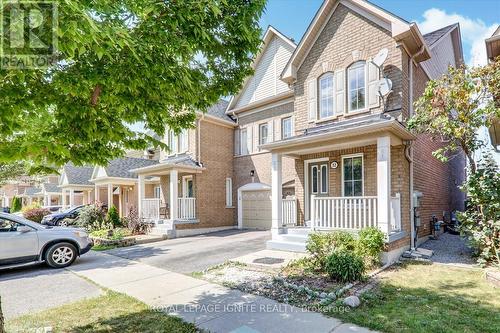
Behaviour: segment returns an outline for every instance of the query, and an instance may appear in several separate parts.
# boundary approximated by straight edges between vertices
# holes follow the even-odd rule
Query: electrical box
[[[422,192],[416,191],[414,191],[413,194],[413,207],[417,208],[420,207],[420,203],[421,199],[423,196]]]
[[[421,226],[420,211],[420,202],[423,195],[421,192],[415,191],[414,190],[413,197],[413,210],[415,227],[419,227]]]

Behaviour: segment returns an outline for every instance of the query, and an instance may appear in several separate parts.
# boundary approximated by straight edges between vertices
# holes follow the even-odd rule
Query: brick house
[[[463,196],[457,188],[464,176],[464,158],[456,158],[450,165],[439,162],[431,154],[442,142],[426,136],[415,136],[406,129],[405,122],[413,113],[412,103],[423,93],[426,82],[446,72],[448,65],[457,66],[462,63],[462,50],[458,23],[422,36],[417,26],[365,1],[357,0],[325,0],[297,46],[271,26],[266,33],[261,51],[254,63],[255,75],[246,81],[241,92],[231,100],[227,112],[238,121],[235,137],[234,175],[238,190],[238,224],[239,228],[254,227],[272,229],[272,239],[267,246],[274,248],[303,250],[307,233],[311,230],[357,230],[366,226],[378,226],[387,236],[386,260],[390,260],[413,243],[415,230],[422,241],[430,232],[429,221],[432,215],[439,217],[463,206]],[[293,190],[288,190],[288,184],[293,184]],[[387,89],[387,79],[392,83]]]

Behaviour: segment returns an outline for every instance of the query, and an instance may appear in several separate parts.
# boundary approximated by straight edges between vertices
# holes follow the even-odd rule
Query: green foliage
[[[34,202],[32,203],[27,205],[23,207],[22,206],[21,212],[23,212],[23,213],[29,210],[36,208],[41,208],[41,207],[40,203],[36,202]]]
[[[105,229],[95,230],[90,233],[90,236],[100,238],[111,240],[120,240],[127,236],[130,236],[131,234],[130,230],[123,228],[117,228],[115,229]]]
[[[123,224],[135,235],[141,234],[145,234],[149,231],[150,227],[150,224],[145,222],[139,217],[138,211],[134,206],[130,207],[127,215],[123,220]]]
[[[479,257],[479,263],[483,265],[490,263],[500,267],[500,170],[491,156],[486,156],[479,164],[477,172],[470,174],[462,189],[467,193],[469,201],[468,207],[466,211],[457,215],[461,223],[461,232],[468,237],[472,244],[477,250]]]
[[[50,214],[49,210],[45,208],[33,208],[23,211],[23,217],[34,222],[40,223],[42,221],[43,217]]]
[[[113,226],[114,227],[118,227],[122,225],[119,214],[115,206],[113,204],[108,210],[106,218],[107,222]]]
[[[76,225],[85,229],[91,232],[95,230],[107,229],[111,229],[112,225],[107,222],[105,218],[106,214],[105,210],[103,207],[102,203],[96,203],[96,204],[83,207],[80,211],[78,217],[75,221]]]
[[[21,198],[17,197],[13,197],[11,204],[10,211],[12,213],[14,213],[20,211],[22,208],[22,203]]]
[[[355,241],[354,237],[351,233],[343,231],[336,231],[332,232],[318,232],[309,234],[309,236],[306,245],[306,249],[311,255],[313,265],[319,270],[323,270],[325,266],[327,256],[335,249],[344,249],[352,251],[355,249]]]
[[[359,280],[363,278],[365,271],[365,265],[362,258],[353,252],[348,250],[344,248],[345,249],[338,249],[334,251],[327,257],[326,262],[325,269],[328,275],[333,279],[342,282],[350,282]]]
[[[167,126],[176,131],[193,126],[197,111],[205,111],[222,97],[238,93],[244,79],[252,73],[251,63],[260,46],[261,30],[258,23],[265,6],[265,0],[239,0],[229,1],[209,0],[187,1],[107,0],[95,1],[69,0],[58,2],[57,52],[50,67],[42,69],[0,69],[0,99],[2,103],[0,114],[0,163],[28,159],[41,169],[51,169],[71,161],[76,165],[93,164],[104,165],[111,158],[122,156],[127,149],[143,149],[153,146],[167,148],[152,136],[131,129],[130,124],[141,122],[162,137]]]
[[[360,256],[364,258],[366,263],[370,266],[380,264],[380,255],[384,248],[385,241],[385,237],[381,230],[377,228],[373,227],[369,227],[361,230],[358,235],[359,236],[356,243],[356,253]]]
[[[479,139],[477,134],[479,129],[484,126],[489,127],[493,119],[500,117],[500,63],[495,63],[482,67],[469,69],[465,67],[456,69],[450,66],[448,74],[443,76],[439,79],[429,81],[423,94],[415,104],[415,114],[408,122],[408,128],[417,133],[424,133],[444,139],[448,144],[433,152],[434,156],[444,162],[463,151],[467,156],[472,172],[475,172],[474,152],[485,144]]]
[[[0,163],[0,186],[5,185],[9,181],[18,179],[18,178],[27,174],[27,168],[25,163],[21,161],[14,161],[10,163]]]

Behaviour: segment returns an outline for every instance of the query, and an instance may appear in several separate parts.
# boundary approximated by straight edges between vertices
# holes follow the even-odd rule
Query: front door
[[[308,194],[306,197],[307,203],[306,207],[310,210],[311,204],[311,195],[320,196],[324,196],[324,197],[329,195],[329,176],[328,161],[323,161],[319,162],[310,163],[307,170],[308,174],[309,183],[308,188]],[[306,211],[306,219],[310,218],[309,215],[310,211]]]

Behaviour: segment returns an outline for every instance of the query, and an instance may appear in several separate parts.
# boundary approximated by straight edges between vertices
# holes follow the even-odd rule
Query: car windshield
[[[63,213],[69,213],[77,211],[81,208],[81,206],[77,206],[77,207],[70,208],[62,212]]]

